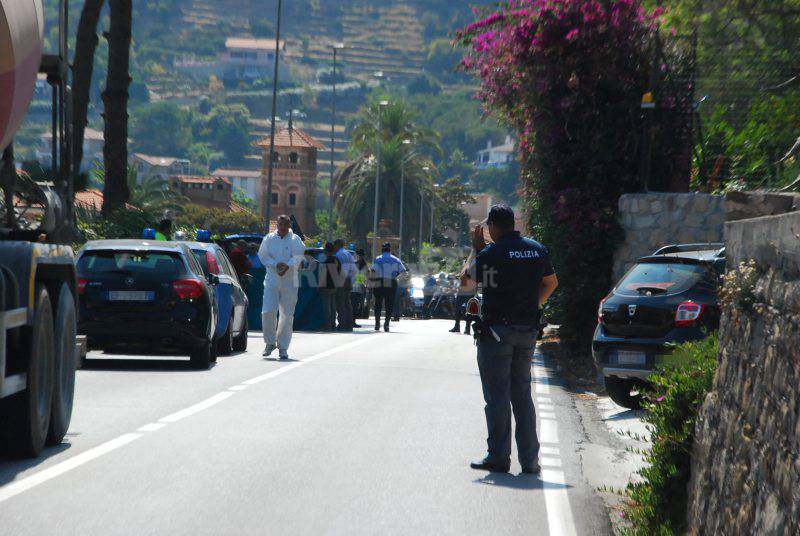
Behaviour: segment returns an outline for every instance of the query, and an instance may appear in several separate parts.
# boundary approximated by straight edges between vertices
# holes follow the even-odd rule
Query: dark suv
[[[601,302],[598,311],[598,324],[593,338],[592,351],[598,371],[602,372],[609,396],[619,405],[634,409],[639,407],[641,397],[637,390],[645,383],[655,367],[664,364],[664,356],[670,352],[670,345],[701,339],[718,329],[720,312],[717,300],[717,288],[725,267],[724,244],[688,244],[667,246],[639,260]]]

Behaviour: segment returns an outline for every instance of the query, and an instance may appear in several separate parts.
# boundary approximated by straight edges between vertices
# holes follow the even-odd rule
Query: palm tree
[[[374,154],[376,147],[375,143],[378,138],[377,132],[380,124],[381,134],[380,139],[386,141],[395,138],[401,140],[408,139],[414,142],[415,150],[437,155],[441,155],[440,140],[440,135],[431,129],[415,125],[416,114],[403,100],[391,101],[386,107],[381,107],[379,99],[372,102],[360,111],[356,119],[357,123],[351,137],[350,151],[353,156],[364,154]]]
[[[85,129],[87,125],[87,112],[90,99],[90,93],[94,64],[94,58],[99,39],[97,32],[97,26],[105,0],[86,0],[83,5],[77,30],[73,63],[72,107],[73,119],[73,157],[74,169],[79,170],[83,157],[83,142]]]
[[[153,219],[160,219],[165,212],[181,213],[188,200],[178,192],[169,188],[168,181],[156,175],[148,175],[139,180],[137,170],[129,165],[126,172],[126,184],[130,194],[127,204],[151,215]],[[95,183],[101,186],[105,185],[105,172],[102,165],[98,165],[92,172]]]

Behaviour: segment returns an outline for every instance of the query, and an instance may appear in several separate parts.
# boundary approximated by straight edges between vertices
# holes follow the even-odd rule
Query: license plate
[[[108,301],[136,301],[140,302],[149,301],[153,301],[154,297],[154,292],[150,291],[108,291]]]
[[[616,355],[618,365],[619,364],[628,365],[646,365],[646,356],[645,352],[633,351],[618,350],[613,353]]]

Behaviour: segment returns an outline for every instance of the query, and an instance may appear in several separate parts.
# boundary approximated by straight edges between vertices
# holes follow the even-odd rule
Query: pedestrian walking
[[[367,282],[369,269],[369,265],[365,258],[363,249],[356,250],[356,273],[353,282],[353,289],[351,296],[353,311],[353,328],[361,327],[357,321],[359,318],[368,316],[365,312],[367,296]]]
[[[540,308],[559,285],[547,251],[543,245],[531,239],[522,237],[514,228],[515,218],[512,209],[505,205],[496,205],[491,208],[486,224],[493,243],[487,247],[481,224],[475,228],[472,236],[473,250],[478,253],[472,267],[472,277],[483,289],[480,331],[478,338],[477,358],[485,402],[485,414],[488,431],[488,454],[484,459],[470,463],[473,469],[506,472],[510,469],[512,407],[516,426],[516,438],[518,457],[523,473],[536,474],[540,473],[539,446],[535,424],[535,411],[531,395],[531,363],[539,321]]]
[[[469,269],[471,262],[471,257],[467,257],[463,262],[461,271],[459,276],[460,280],[459,288],[456,296],[455,311],[455,326],[449,331],[453,333],[460,333],[461,321],[464,317],[467,302],[475,296],[477,285],[474,279],[470,278]],[[471,320],[466,319],[464,333],[468,335],[471,334]]]
[[[391,253],[391,243],[385,243],[382,247],[382,254],[376,258],[372,266],[373,289],[375,301],[375,331],[380,331],[381,310],[385,307],[384,331],[388,333],[398,282],[397,278],[407,270],[400,260]]]
[[[341,276],[336,288],[336,308],[338,319],[337,331],[353,331],[353,312],[351,295],[353,287],[353,281],[357,272],[355,257],[345,248],[344,240],[338,239],[333,244],[335,254],[341,265]]]
[[[423,291],[423,319],[431,319],[431,306],[436,290],[437,285],[436,278],[430,273],[424,278]]]
[[[266,269],[262,310],[262,327],[266,346],[263,356],[270,356],[277,346],[280,359],[288,359],[288,349],[292,336],[294,312],[298,297],[298,267],[303,257],[305,246],[300,237],[292,232],[290,218],[284,214],[277,218],[277,231],[266,235],[259,248],[258,257]]]
[[[248,274],[252,264],[247,255],[248,250],[248,246],[247,242],[243,240],[239,240],[229,254],[229,257],[231,264],[235,271],[240,282],[243,282],[244,276]]]
[[[325,319],[324,326],[324,330],[329,331],[334,331],[336,326],[336,302],[337,282],[341,280],[341,263],[335,254],[334,248],[334,244],[327,242],[324,247],[325,257],[318,265],[318,287],[319,293],[323,306],[323,311]]]

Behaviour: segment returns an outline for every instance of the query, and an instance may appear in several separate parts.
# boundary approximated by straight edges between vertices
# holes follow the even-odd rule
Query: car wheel
[[[214,348],[214,342],[206,340],[201,343],[193,349],[190,357],[192,366],[197,369],[202,370],[208,369],[212,361],[212,357]]]
[[[239,352],[245,352],[247,349],[248,341],[248,337],[249,323],[247,317],[245,317],[242,332],[233,339],[232,347],[234,351]]]
[[[638,391],[642,384],[636,380],[630,379],[622,379],[614,377],[604,377],[605,386],[610,398],[618,405],[631,409],[640,409],[642,400],[642,394]]]
[[[36,287],[36,304],[32,328],[23,328],[22,346],[27,352],[27,376],[26,389],[2,401],[3,424],[0,439],[4,453],[15,456],[32,457],[38,455],[44,447],[50,424],[53,390],[54,356],[55,352],[52,307],[48,292],[42,284]]]
[[[233,350],[233,325],[234,319],[233,314],[229,320],[226,332],[223,335],[217,342],[216,354],[223,356],[229,356]]]
[[[55,369],[51,419],[47,443],[53,446],[61,443],[69,427],[73,405],[75,382],[75,373],[77,366],[76,325],[76,313],[73,295],[68,285],[62,284],[59,294],[55,319]]]

